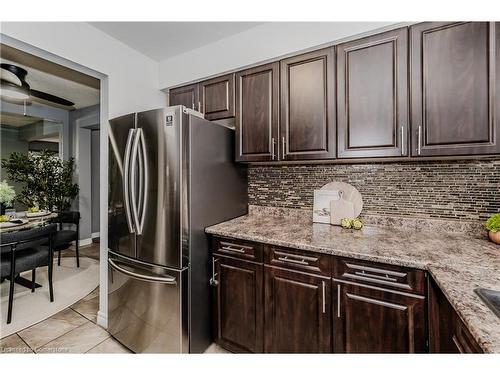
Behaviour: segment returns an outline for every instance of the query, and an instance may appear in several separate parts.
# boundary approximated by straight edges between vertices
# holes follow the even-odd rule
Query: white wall
[[[23,44],[23,49],[44,58],[55,61],[74,69],[88,72],[95,77],[95,71],[108,76],[101,79],[101,108],[100,112],[101,126],[100,151],[101,159],[100,172],[100,232],[102,237],[100,244],[100,295],[97,322],[105,328],[107,324],[107,229],[108,149],[108,135],[104,120],[132,112],[145,110],[164,106],[166,101],[165,94],[158,90],[159,75],[158,63],[145,56],[88,24],[81,22],[76,23],[60,22],[39,23],[27,22],[18,23],[0,22],[0,33],[35,48]]]
[[[242,67],[314,47],[377,29],[391,27],[395,22],[323,22],[319,23],[303,22],[272,22],[264,24],[174,57],[160,62],[160,88],[166,88],[224,72],[238,69]]]
[[[1,22],[1,32],[4,34],[107,75],[109,87],[109,118],[113,118],[127,113],[155,108],[165,105],[165,95],[158,90],[158,64],[151,59],[86,23],[82,22]]]

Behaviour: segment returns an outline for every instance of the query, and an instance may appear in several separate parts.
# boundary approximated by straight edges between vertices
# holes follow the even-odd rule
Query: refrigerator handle
[[[132,140],[135,134],[135,129],[130,129],[128,134],[125,151],[124,170],[123,184],[125,205],[126,219],[129,230],[130,233],[134,233],[134,227],[132,223],[132,219],[130,209],[130,196],[129,192],[130,186],[130,159]]]
[[[143,129],[136,129],[136,134],[132,145],[131,158],[130,165],[131,163],[130,174],[130,184],[129,182],[130,190],[130,195],[132,200],[131,205],[132,211],[132,215],[136,234],[141,235],[140,231],[138,209],[138,204],[136,190],[137,161],[140,133]]]
[[[143,130],[140,128],[138,129],[139,133],[140,149],[141,150],[143,170],[139,172],[141,172],[142,180],[143,184],[141,202],[142,200],[142,209],[140,215],[140,220],[138,230],[138,235],[142,234],[146,212],[147,203],[148,197],[148,179],[149,181],[148,165],[146,147],[145,143]]]
[[[108,258],[108,263],[111,267],[117,271],[137,280],[146,281],[156,282],[166,284],[176,285],[177,283],[175,277],[167,277],[153,276],[135,272],[125,269],[116,264],[112,258]]]

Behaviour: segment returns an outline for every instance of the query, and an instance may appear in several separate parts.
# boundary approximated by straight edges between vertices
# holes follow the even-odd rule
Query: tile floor
[[[72,353],[76,354],[87,353],[104,353],[108,354],[119,353],[132,353],[126,348],[110,336],[106,330],[96,324],[99,299],[99,290],[97,287],[94,291],[68,308],[50,317],[43,321],[0,340],[0,354],[13,353]],[[80,256],[87,256],[99,260],[99,248],[97,243],[80,249]],[[229,353],[217,345],[213,344],[205,351],[212,354]],[[62,256],[75,256],[73,251],[63,251]]]
[[[70,307],[41,322],[0,340],[0,353],[111,353],[130,353],[130,351],[113,338],[102,328],[96,324],[99,294],[97,289]]]
[[[99,291],[97,287],[93,292],[66,309],[41,322],[0,340],[0,353],[130,353],[130,351],[109,335],[106,330],[96,324],[96,320],[99,301]],[[99,259],[99,243],[80,248],[80,256]],[[68,257],[75,256],[73,248],[62,252],[62,257]]]

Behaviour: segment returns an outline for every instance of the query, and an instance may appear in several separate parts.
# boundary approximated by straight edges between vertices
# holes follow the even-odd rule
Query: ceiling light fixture
[[[27,91],[22,87],[5,80],[1,80],[0,95],[3,99],[21,101],[28,100],[30,97]]]

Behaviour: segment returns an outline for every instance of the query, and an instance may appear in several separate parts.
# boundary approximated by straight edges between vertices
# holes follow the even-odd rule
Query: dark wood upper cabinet
[[[412,125],[412,156],[484,154],[500,152],[500,121],[499,117],[500,77],[500,24],[491,22],[431,22],[414,25],[410,28],[411,44],[411,103]]]
[[[201,107],[199,92],[199,84],[193,84],[191,85],[183,86],[178,88],[170,89],[169,94],[169,105],[172,106],[178,105],[182,105],[188,108],[199,110]]]
[[[205,119],[210,120],[216,120],[234,117],[234,74],[228,74],[226,75],[210,79],[200,83],[200,89],[201,111],[205,115]]]
[[[335,338],[334,347],[336,353],[419,353],[426,352],[426,338],[425,301],[424,296],[412,296],[408,294],[386,291],[379,288],[373,288],[350,284],[334,283],[334,326]]]
[[[408,28],[403,28],[348,42],[337,46],[337,95],[338,117],[338,158],[395,157],[408,154],[408,54]]]
[[[331,279],[283,269],[265,266],[264,336],[266,353],[327,353],[332,351],[332,328],[330,299],[331,301]]]
[[[215,341],[222,346],[234,352],[245,352],[260,353],[263,349],[263,322],[262,309],[263,291],[262,287],[263,279],[263,265],[222,256],[215,256],[215,267],[218,284],[215,288],[214,317],[214,333]]]
[[[336,135],[334,50],[333,47],[289,58],[281,61],[281,121],[279,150],[280,148],[280,160],[332,159],[336,154],[336,146],[335,141]]]
[[[264,161],[277,160],[278,154],[277,144],[279,125],[279,63],[278,62],[249,69],[236,73],[235,83],[236,101],[235,115],[236,119],[236,161]]]

